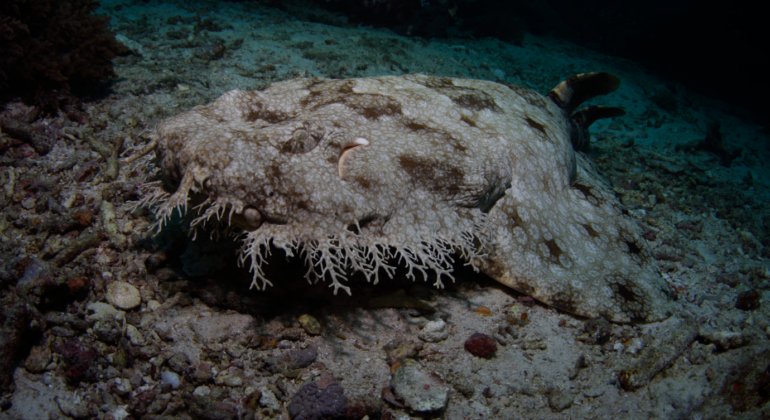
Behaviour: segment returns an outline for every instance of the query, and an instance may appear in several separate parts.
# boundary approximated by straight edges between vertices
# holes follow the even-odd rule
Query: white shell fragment
[[[141,299],[138,288],[128,283],[121,281],[114,281],[107,285],[107,293],[106,297],[109,303],[120,309],[129,310],[139,306]]]

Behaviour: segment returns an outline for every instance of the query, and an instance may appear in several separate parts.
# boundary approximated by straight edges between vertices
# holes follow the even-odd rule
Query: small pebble
[[[382,348],[386,351],[386,360],[388,364],[393,365],[402,359],[416,356],[423,348],[423,344],[419,341],[403,340],[393,339]]]
[[[142,335],[136,327],[130,324],[126,325],[126,335],[133,346],[143,346],[145,343],[144,337]]]
[[[130,310],[140,305],[141,299],[138,288],[128,283],[121,281],[112,281],[107,287],[107,299],[109,303],[118,308],[125,310]]]
[[[332,378],[321,383],[321,381],[306,384],[302,386],[292,398],[287,408],[292,419],[315,419],[338,418],[345,416],[347,407],[347,399],[344,394],[344,389],[340,386]]]
[[[605,387],[592,388],[587,390],[583,392],[583,395],[589,398],[596,398],[601,396],[607,391],[608,387],[604,386]]]
[[[102,302],[91,302],[86,305],[86,309],[93,312],[93,313],[86,316],[86,321],[91,322],[108,319],[114,319],[118,318],[122,319],[126,313],[115,309],[112,305]]]
[[[261,393],[261,397],[258,403],[262,406],[278,411],[282,409],[282,404],[278,400],[273,392],[266,388],[262,388],[259,390]]]
[[[170,385],[172,389],[177,389],[180,385],[181,382],[179,376],[175,373],[171,371],[165,371],[161,373],[161,381],[162,383]]]
[[[525,304],[516,302],[512,304],[509,308],[507,312],[507,319],[508,323],[514,326],[525,326],[528,322],[528,308]]]
[[[718,347],[723,350],[742,347],[748,344],[752,341],[752,337],[741,332],[723,331],[714,331],[706,332],[702,331],[700,336],[706,340],[710,341]]]
[[[150,311],[155,311],[159,308],[161,307],[161,303],[155,300],[150,300],[147,305],[147,309]]]
[[[555,412],[560,412],[571,406],[574,400],[572,396],[567,392],[563,391],[559,389],[553,389],[548,391],[546,395],[550,406]]]
[[[429,412],[443,409],[447,404],[449,397],[449,388],[435,373],[424,370],[420,365],[420,363],[411,359],[404,359],[401,366],[393,373],[391,382],[394,394],[404,400],[405,404],[409,406],[412,410],[420,412]]]
[[[447,339],[449,335],[449,332],[446,327],[446,323],[441,319],[437,319],[439,320],[427,322],[420,332],[418,333],[418,337],[424,341],[429,342],[439,342]]]
[[[211,392],[210,388],[206,386],[199,386],[194,390],[192,394],[195,396],[208,396]]]
[[[32,197],[27,197],[21,201],[21,206],[26,209],[29,210],[35,207],[35,199]]]
[[[238,387],[242,386],[243,382],[243,371],[236,368],[232,368],[228,370],[221,373],[216,377],[215,382],[218,385],[223,385],[231,387]]]
[[[475,312],[482,315],[487,317],[491,316],[491,309],[485,306],[480,306],[476,308],[474,312]]]
[[[486,358],[491,356],[497,351],[497,346],[492,338],[482,333],[475,333],[465,342],[464,346],[467,351],[476,356]]]
[[[239,358],[246,352],[246,348],[238,343],[234,343],[236,344],[231,345],[226,348],[227,353],[232,357],[235,358]]]
[[[122,396],[131,393],[132,387],[129,380],[124,378],[117,378],[113,380],[115,381],[115,385],[113,389],[115,393]]]
[[[33,373],[40,373],[44,371],[51,359],[51,354],[50,350],[46,347],[42,346],[34,346],[31,351],[25,362],[25,366],[27,370]]]
[[[761,303],[762,294],[757,290],[748,290],[750,291],[743,292],[738,295],[736,302],[736,308],[742,310],[747,311],[756,309],[760,307]]]
[[[320,323],[316,319],[316,318],[308,314],[302,314],[298,319],[303,329],[309,334],[313,335],[317,335],[321,333],[321,327]]]

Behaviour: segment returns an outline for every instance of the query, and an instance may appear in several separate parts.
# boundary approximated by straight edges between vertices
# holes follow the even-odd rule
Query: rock
[[[114,384],[112,388],[116,394],[124,396],[132,392],[132,387],[129,380],[124,378],[117,378],[113,380]]]
[[[525,303],[516,302],[509,307],[507,311],[507,320],[510,325],[517,326],[524,326],[528,324],[528,307]]]
[[[707,332],[701,331],[700,336],[714,344],[718,347],[723,350],[734,348],[742,347],[752,342],[751,337],[741,332],[721,331],[709,331]]]
[[[247,349],[242,345],[237,343],[234,344],[226,348],[226,352],[232,357],[235,358],[239,358],[245,353]]]
[[[51,354],[50,350],[46,347],[40,346],[34,346],[31,351],[25,362],[25,367],[29,372],[36,373],[40,373],[44,371],[51,359]]]
[[[422,412],[428,412],[442,409],[447,405],[449,394],[449,389],[446,385],[435,373],[423,371],[419,363],[411,359],[403,359],[401,365],[394,373],[391,382],[395,395],[401,398],[412,410]]]
[[[309,334],[313,335],[317,335],[321,333],[321,327],[320,323],[316,319],[316,318],[308,314],[302,314],[298,319],[303,329]]]
[[[303,368],[308,366],[316,360],[317,356],[317,347],[313,346],[300,350],[290,352],[290,367]]]
[[[577,376],[580,370],[588,366],[588,362],[585,354],[580,354],[576,360],[574,367],[569,370],[568,377],[571,381]]]
[[[192,369],[189,369],[186,373],[186,379],[194,384],[200,385],[208,382],[212,378],[213,374],[211,370],[211,365],[204,363],[200,363]]]
[[[136,287],[128,283],[121,281],[112,281],[107,287],[107,293],[106,297],[109,303],[118,308],[125,310],[129,310],[137,307],[141,302],[139,291]]]
[[[740,293],[737,297],[735,307],[738,309],[746,311],[758,309],[761,305],[762,293],[757,290],[750,290]]]
[[[464,396],[468,399],[472,398],[476,391],[471,380],[470,380],[468,376],[458,374],[455,372],[451,372],[446,378],[448,383],[449,383],[453,386],[455,390]]]
[[[223,371],[216,377],[215,382],[218,385],[223,385],[231,387],[237,387],[242,386],[243,382],[243,370],[233,367],[230,368],[230,369]]]
[[[209,387],[207,386],[199,386],[193,391],[192,395],[204,397],[209,395],[211,392]]]
[[[297,420],[308,420],[332,418],[337,418],[345,415],[347,406],[347,398],[345,397],[343,388],[332,380],[321,380],[303,385],[292,398],[288,408],[291,418]]]
[[[472,414],[473,418],[484,419],[493,418],[493,413],[489,406],[477,400],[472,400],[468,407],[472,410]]]
[[[115,420],[121,419],[119,420],[125,419],[131,415],[126,411],[127,406],[126,405],[122,405],[113,409],[108,415],[112,418],[117,419]],[[109,417],[104,416],[108,419]]]
[[[177,389],[181,384],[181,380],[179,376],[175,372],[169,371],[163,371],[161,374],[161,382],[168,385],[173,389]]]
[[[132,413],[135,417],[146,418],[143,414],[146,414],[149,406],[153,403],[156,397],[156,393],[153,391],[152,386],[149,385],[141,387],[132,393],[128,402],[128,411]]]
[[[185,372],[189,367],[188,359],[186,355],[180,352],[175,354],[167,360],[167,364],[174,372],[181,373]]]
[[[88,406],[87,402],[76,395],[72,398],[64,398],[57,396],[56,399],[57,404],[62,413],[66,415],[77,419],[86,418],[90,418],[93,414]]]
[[[147,412],[153,414],[158,414],[164,412],[168,404],[171,399],[171,394],[161,394],[156,397],[154,401],[147,407]],[[148,416],[147,417],[143,416],[142,418],[153,418]]]
[[[140,371],[138,371],[131,369],[124,369],[123,376],[128,378],[131,385],[134,389],[141,387],[144,382]]]
[[[647,385],[651,379],[659,372],[672,364],[690,345],[697,337],[699,328],[681,319],[672,319],[665,328],[657,332],[655,341],[649,345],[633,363],[619,372],[618,381],[624,390],[635,390]]]
[[[27,197],[21,201],[21,206],[26,209],[29,210],[35,207],[36,202],[35,201],[34,197]]]
[[[193,393],[196,397],[205,397],[211,394],[211,388],[210,388],[205,385],[200,385],[202,386],[197,387]]]
[[[86,321],[91,322],[95,322],[100,320],[109,319],[123,318],[125,314],[125,311],[120,311],[116,309],[111,305],[103,302],[91,302],[86,305],[86,309],[94,313],[86,316]]]
[[[261,388],[259,391],[261,392],[261,396],[259,402],[261,406],[269,408],[278,411],[280,411],[282,408],[280,403],[273,392],[266,388]]]
[[[427,342],[439,342],[447,339],[449,335],[449,331],[447,330],[445,321],[439,318],[439,319],[435,321],[431,321],[427,323],[418,334],[419,338]]]
[[[703,408],[704,400],[703,389],[693,383],[693,381],[684,381],[670,377],[668,378],[662,378],[650,384],[648,391],[650,395],[650,399],[663,407],[667,407],[666,418],[691,418],[692,412]],[[728,415],[720,416],[717,411],[711,408],[709,418],[741,418],[737,415],[732,416]]]
[[[497,351],[497,346],[492,338],[482,333],[474,333],[464,344],[465,349],[472,354],[478,357],[487,358],[492,356]]]
[[[491,309],[485,306],[479,306],[473,311],[486,317],[488,317],[492,315],[492,313]]]
[[[143,359],[151,359],[157,356],[160,351],[157,345],[151,344],[140,347],[136,355]]]
[[[94,335],[102,342],[113,344],[120,338],[122,333],[120,324],[114,319],[104,319],[96,322],[93,327]]]
[[[143,346],[145,343],[144,337],[142,335],[136,327],[130,324],[128,324],[126,328],[126,335],[132,345],[137,346]]]
[[[94,381],[96,372],[93,366],[98,354],[86,343],[82,343],[76,340],[71,340],[64,343],[59,352],[60,352],[66,364],[66,369],[64,375],[68,382],[72,384],[76,384],[82,381]]]
[[[155,300],[150,300],[147,305],[147,309],[150,311],[154,311],[158,310],[161,306],[161,303]]]
[[[399,339],[394,339],[384,346],[383,348],[386,352],[387,357],[386,360],[391,365],[402,359],[416,356],[423,348],[423,344],[420,342],[397,340]]]
[[[305,334],[305,330],[302,328],[295,328],[287,328],[281,331],[280,338],[282,340],[294,341],[298,341],[302,339]]]
[[[125,35],[119,34],[114,37],[130,50],[133,54],[141,56],[147,53],[144,48],[140,42],[135,41],[128,38]]]
[[[583,392],[583,396],[590,398],[596,398],[602,396],[609,388],[609,386],[604,385],[606,386],[601,386],[593,388],[591,388]]]
[[[70,294],[74,295],[79,293],[85,289],[89,285],[90,281],[88,278],[83,278],[79,278],[71,279],[67,281],[67,286],[69,290]]]
[[[564,410],[572,405],[573,399],[572,395],[560,389],[556,388],[550,388],[546,393],[547,398],[550,406],[554,411],[560,412]]]
[[[267,358],[264,360],[270,367],[273,372],[286,374],[292,371],[307,367],[315,361],[317,357],[317,347],[311,346],[305,349],[291,351],[280,356]]]
[[[201,420],[236,420],[238,417],[238,409],[232,404],[225,402],[213,401],[208,397],[198,397],[195,404],[189,409],[189,413],[193,418]]]
[[[113,366],[110,366],[105,370],[104,375],[107,379],[114,379],[120,376],[121,372]]]

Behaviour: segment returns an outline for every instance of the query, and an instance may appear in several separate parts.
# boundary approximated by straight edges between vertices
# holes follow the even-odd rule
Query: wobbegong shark
[[[251,265],[254,287],[263,289],[271,283],[262,270],[272,246],[305,260],[308,281],[330,281],[330,287],[351,293],[346,276],[356,270],[375,284],[383,277],[393,277],[397,264],[406,267],[408,278],[425,277],[439,287],[452,278],[452,263],[458,258],[501,283],[553,307],[584,317],[605,317],[615,322],[651,322],[672,315],[670,292],[636,224],[583,153],[589,146],[588,128],[595,120],[624,114],[619,108],[594,106],[576,110],[586,100],[615,91],[621,80],[610,73],[585,73],[566,79],[544,96],[523,87],[488,81],[429,76],[417,74],[341,80],[313,78],[282,81],[256,91],[231,90],[209,105],[197,107],[160,123],[142,154],[155,150],[158,177],[145,185],[142,201],[156,216],[155,228],[161,229],[175,211],[188,214],[192,230],[206,227],[239,229],[244,238],[239,261]]]

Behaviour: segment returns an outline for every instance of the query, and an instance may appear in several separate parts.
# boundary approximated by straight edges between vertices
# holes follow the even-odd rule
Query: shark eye
[[[293,133],[291,139],[284,143],[281,149],[282,152],[296,154],[309,152],[315,148],[323,137],[324,133],[323,128],[311,124],[309,127],[301,127],[296,129]]]
[[[310,135],[306,129],[302,128],[296,130],[293,134],[292,140],[296,142],[303,143],[303,144],[307,141],[310,136]]]

